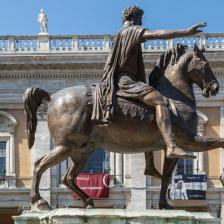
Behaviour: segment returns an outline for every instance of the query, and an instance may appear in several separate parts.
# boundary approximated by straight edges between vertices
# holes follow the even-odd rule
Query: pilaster
[[[132,179],[131,198],[131,208],[136,209],[146,209],[146,176],[144,175],[145,161],[144,157],[144,153],[139,153],[141,154],[133,154],[131,163],[132,165]]]
[[[46,109],[42,104],[40,108],[38,111],[37,115],[38,119],[36,132],[35,135],[35,141],[34,146],[33,146],[31,151],[32,159],[32,169],[34,168],[34,164],[37,160],[50,152],[50,135],[48,127],[47,119],[46,114]],[[43,173],[43,174],[41,178],[40,187],[40,192],[41,196],[45,199],[50,203],[51,203],[51,187],[50,168]]]

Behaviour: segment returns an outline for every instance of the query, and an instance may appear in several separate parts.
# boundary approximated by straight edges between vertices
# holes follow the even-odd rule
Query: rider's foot
[[[99,125],[100,126],[108,126],[112,123],[111,120],[111,116],[109,111],[107,111],[105,117],[104,116]]]
[[[147,175],[155,177],[159,179],[163,178],[162,177],[160,173],[158,171],[154,166],[148,166],[150,167],[146,167],[144,173],[144,175]]]
[[[99,126],[109,126],[112,122],[106,118],[104,118],[100,121]]]
[[[173,158],[188,159],[194,159],[197,157],[193,155],[188,152],[187,152],[180,148],[176,146],[174,147],[168,147],[166,153],[167,158]]]

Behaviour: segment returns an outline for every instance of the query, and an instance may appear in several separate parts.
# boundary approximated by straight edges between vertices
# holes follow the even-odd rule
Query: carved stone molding
[[[198,124],[197,129],[198,135],[203,136],[207,135],[206,134],[206,125],[208,121],[208,119],[204,114],[199,111],[197,111],[198,119]]]
[[[64,78],[75,78],[94,79],[98,79],[102,77],[103,73],[103,71],[101,72],[90,72],[92,71],[86,72],[68,72],[61,70],[63,71],[54,71],[56,72],[50,71],[40,72],[36,71],[24,72],[14,72],[8,73],[1,72],[0,75],[0,79],[18,79],[22,78],[31,79],[44,79],[49,78],[47,79]]]
[[[0,111],[0,132],[14,133],[15,131],[15,127],[17,124],[17,122],[13,116],[6,112],[2,111]]]

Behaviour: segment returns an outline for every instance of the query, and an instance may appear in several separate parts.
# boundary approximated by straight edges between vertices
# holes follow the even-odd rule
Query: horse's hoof
[[[87,205],[86,208],[86,209],[90,209],[95,207],[91,205]]]
[[[85,208],[90,209],[90,208],[94,208],[95,206],[93,201],[90,197],[90,199],[87,199],[85,206]]]
[[[38,194],[31,194],[30,197],[32,206],[33,205],[36,203],[37,203],[37,201],[41,199],[40,195]]]
[[[52,209],[49,205],[47,201],[43,199],[41,199],[37,201],[36,204],[37,208],[42,211],[42,210],[47,211],[52,210]]]
[[[162,209],[160,210],[164,209],[169,210],[173,210],[174,208],[167,203],[165,204],[161,204],[159,205],[159,209]]]
[[[187,159],[191,160],[196,158],[196,156],[191,154],[188,152],[187,152],[180,148],[176,147],[172,149],[171,148],[167,148],[166,155],[167,158],[170,159]]]

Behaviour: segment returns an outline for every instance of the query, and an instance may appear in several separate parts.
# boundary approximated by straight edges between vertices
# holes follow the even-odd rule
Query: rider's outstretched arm
[[[202,32],[203,31],[198,29],[206,26],[207,24],[205,23],[203,24],[198,24],[194,25],[191,27],[187,29],[183,30],[156,30],[154,31],[145,29],[142,35],[142,39],[144,40],[159,39],[169,39],[177,37],[181,37],[185,36],[192,35]]]

